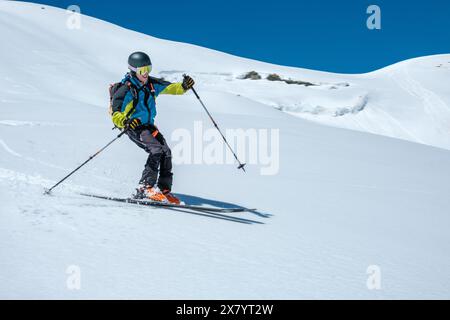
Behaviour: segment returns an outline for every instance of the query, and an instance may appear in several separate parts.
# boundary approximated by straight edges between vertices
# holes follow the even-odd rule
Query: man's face
[[[137,77],[141,83],[146,83],[149,75],[149,73],[147,72],[143,74],[137,73],[136,72]]]
[[[145,66],[137,68],[136,73],[136,75],[140,82],[144,84],[147,82],[148,78],[151,68],[151,66]]]

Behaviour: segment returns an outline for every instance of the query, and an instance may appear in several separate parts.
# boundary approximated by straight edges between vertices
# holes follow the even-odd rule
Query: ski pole
[[[60,184],[77,171],[87,163],[95,157],[110,145],[115,141],[121,137],[125,132],[126,134],[127,129],[125,129],[115,138],[109,142],[109,143],[92,155],[84,162],[79,166],[58,182],[49,189],[46,189],[44,193],[45,194],[50,194],[51,191]]]
[[[245,163],[241,163],[240,161],[231,147],[225,137],[222,133],[217,124],[206,107],[202,101],[194,88],[195,87],[191,87],[192,90],[204,109],[214,125],[217,130],[218,130],[224,141],[232,153],[233,153],[234,157],[238,163],[240,165],[236,168],[241,169],[245,172],[245,170],[244,166],[246,165]],[[183,75],[184,78],[188,75],[184,74]]]

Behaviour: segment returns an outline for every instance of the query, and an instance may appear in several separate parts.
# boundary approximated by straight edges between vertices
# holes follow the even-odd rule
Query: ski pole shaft
[[[128,129],[125,129],[115,138],[102,148],[92,155],[84,162],[58,182],[49,189],[45,190],[44,194],[50,194],[51,191],[68,178],[86,164],[104,150],[115,141],[121,137],[127,130]]]
[[[245,167],[244,169],[245,163],[241,163],[237,156],[231,147],[223,134],[219,128],[217,124],[208,110],[199,96],[194,87],[191,88],[191,89],[201,104],[203,108],[218,131],[229,149],[232,153],[234,157],[238,163],[239,164],[238,169],[242,169],[245,173]],[[183,77],[186,77],[186,75],[183,75]]]

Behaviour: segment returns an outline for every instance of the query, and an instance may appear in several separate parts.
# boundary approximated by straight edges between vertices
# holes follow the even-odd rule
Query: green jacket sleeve
[[[185,93],[186,91],[183,89],[181,81],[180,83],[173,83],[167,86],[161,93],[162,94],[181,95]]]
[[[133,106],[133,101],[130,101],[125,108],[124,112],[117,111],[113,113],[112,117],[112,121],[116,127],[120,128],[121,129],[125,127],[125,122],[126,122],[128,118],[126,116],[130,111]],[[131,116],[131,115],[132,114],[128,115]]]

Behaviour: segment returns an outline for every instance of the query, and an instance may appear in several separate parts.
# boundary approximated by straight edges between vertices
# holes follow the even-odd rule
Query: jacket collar
[[[143,85],[141,83],[137,78],[133,76],[129,73],[127,73],[124,77],[122,81],[124,84],[127,81],[129,81],[135,86],[139,89],[143,89],[142,88],[147,86],[149,81],[148,79],[147,82],[147,83]]]

